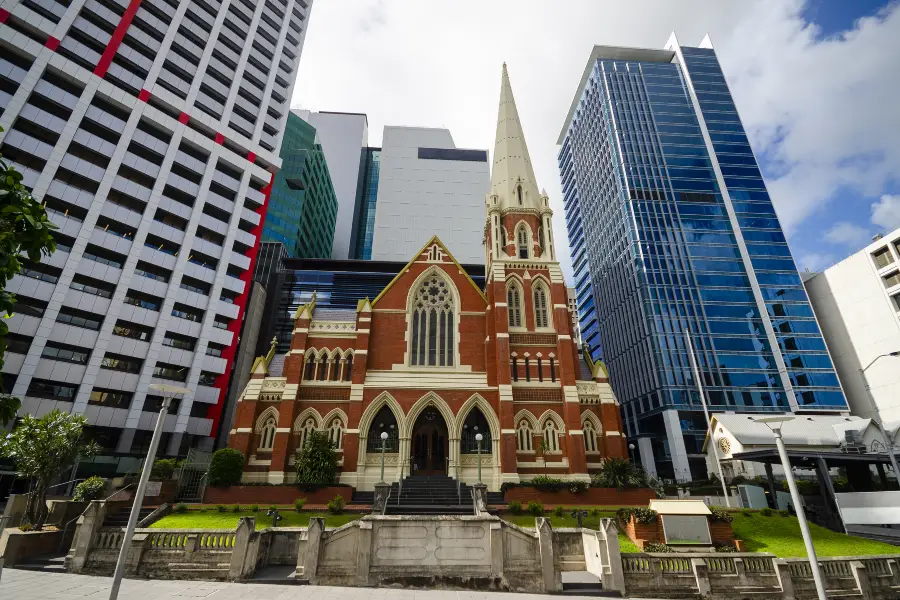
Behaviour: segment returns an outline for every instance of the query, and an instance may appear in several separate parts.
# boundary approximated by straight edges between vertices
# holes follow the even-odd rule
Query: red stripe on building
[[[250,263],[247,269],[240,278],[245,284],[244,292],[234,301],[238,308],[238,315],[230,324],[228,330],[233,333],[233,343],[223,351],[222,356],[226,361],[226,367],[225,372],[216,378],[214,386],[220,390],[220,395],[216,404],[211,406],[207,413],[207,418],[212,419],[211,437],[217,434],[227,393],[228,385],[235,356],[244,313],[251,289],[256,260],[261,240],[262,232],[274,180],[274,174],[271,174],[270,182],[262,191],[264,195],[264,203],[256,212],[260,217],[260,222],[250,233],[255,236],[255,244],[246,254],[250,259]]]
[[[122,42],[127,31],[130,26],[142,0],[130,0],[129,4],[124,13],[119,23],[113,33],[93,73],[103,78],[107,72],[118,49]]]
[[[7,10],[0,8],[0,24],[6,23],[10,15],[10,14]]]
[[[49,49],[53,51],[57,50],[60,44],[60,40],[59,40],[52,36],[50,36],[45,43],[45,46]]]

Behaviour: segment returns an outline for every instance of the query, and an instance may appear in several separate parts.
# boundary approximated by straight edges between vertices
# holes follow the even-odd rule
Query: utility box
[[[738,491],[742,508],[758,509],[769,508],[769,506],[765,491],[762,487],[751,485],[738,485]]]

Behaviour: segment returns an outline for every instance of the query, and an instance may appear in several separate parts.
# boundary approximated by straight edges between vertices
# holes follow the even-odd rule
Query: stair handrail
[[[400,469],[398,487],[397,501],[397,505],[399,505],[402,494],[403,478],[404,478],[405,465],[401,457],[397,459],[400,464]],[[384,504],[387,505],[387,500]]]
[[[459,472],[459,459],[458,459],[454,466],[454,469],[456,477],[456,485],[457,489],[458,505],[461,504],[461,484]]]

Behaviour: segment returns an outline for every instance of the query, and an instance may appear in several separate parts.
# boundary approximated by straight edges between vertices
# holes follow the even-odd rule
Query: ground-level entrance
[[[429,406],[420,414],[415,423],[413,430],[410,447],[410,468],[411,474],[420,475],[446,474],[449,455],[448,429],[443,417],[435,407]]]

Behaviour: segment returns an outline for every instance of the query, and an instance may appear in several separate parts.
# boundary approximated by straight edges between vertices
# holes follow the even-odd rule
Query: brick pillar
[[[487,313],[487,318],[492,320],[487,330],[494,330],[496,380],[499,390],[499,418],[501,430],[499,460],[500,458],[501,482],[518,482],[514,412],[510,371],[510,351],[508,325],[508,308],[506,304],[506,288],[503,269],[495,267],[493,271],[494,279],[490,282],[487,296],[490,309]]]
[[[357,314],[356,328],[358,333],[354,349],[353,364],[351,375],[351,384],[350,401],[347,412],[348,422],[343,441],[343,473],[357,473],[357,465],[359,457],[359,425],[363,409],[363,399],[364,385],[367,367],[367,360],[372,321],[372,311],[370,303],[368,298],[360,304]],[[344,476],[347,483],[356,484],[355,476]]]
[[[287,475],[293,470],[289,463],[290,455],[289,450],[294,420],[300,411],[298,403],[294,400],[281,402],[278,408],[278,422],[273,446],[271,462],[269,470],[269,483],[284,483]]]
[[[283,373],[287,380],[288,389],[296,389],[302,379],[304,364],[304,354],[307,344],[309,325],[312,319],[313,304],[302,305],[298,308],[294,322],[294,330],[292,336],[290,350],[285,360]]]
[[[579,371],[572,349],[574,342],[571,335],[571,327],[568,312],[565,284],[553,283],[551,297],[553,305],[553,323],[557,333],[557,354],[559,358],[559,376],[564,395],[563,418],[566,428],[567,454],[569,462],[569,473],[587,475],[587,470],[583,434],[572,434],[573,431],[581,432],[581,406],[579,402],[576,384]]]
[[[249,455],[249,450],[256,416],[257,404],[256,400],[242,400],[237,403],[236,413],[233,422],[234,431],[229,435],[228,447],[241,451],[246,459]]]

